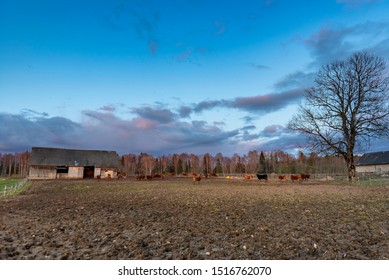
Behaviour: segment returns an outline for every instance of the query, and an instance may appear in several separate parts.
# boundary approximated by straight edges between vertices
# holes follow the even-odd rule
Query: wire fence
[[[22,188],[27,182],[27,178],[24,179],[18,182],[5,184],[1,186],[2,190],[3,197],[9,195],[14,194]]]
[[[381,175],[369,174],[365,174],[357,176],[355,182],[357,185],[366,186],[389,186],[389,176],[385,174]]]

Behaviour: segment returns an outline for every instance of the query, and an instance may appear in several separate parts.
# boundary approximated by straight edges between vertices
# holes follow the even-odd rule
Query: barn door
[[[94,178],[94,166],[86,166],[85,165],[84,170],[83,178]]]

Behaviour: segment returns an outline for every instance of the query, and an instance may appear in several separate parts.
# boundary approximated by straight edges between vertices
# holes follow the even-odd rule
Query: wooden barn
[[[119,164],[119,159],[118,154],[114,151],[88,150],[60,149],[56,148],[33,147],[31,153],[29,173],[29,179],[71,179],[94,178],[101,177],[99,178],[117,177],[117,172]]]
[[[357,163],[356,166],[356,172],[359,173],[363,173],[382,174],[389,173],[389,151],[382,151],[384,152],[380,152],[368,153],[364,154]]]

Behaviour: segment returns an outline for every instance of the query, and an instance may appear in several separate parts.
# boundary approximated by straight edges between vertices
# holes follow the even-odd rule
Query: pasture
[[[193,183],[192,178],[168,178],[164,180],[138,181],[134,178],[119,180],[55,180],[32,181],[28,189],[19,195],[0,199],[0,206],[2,219],[0,237],[0,259],[389,259],[389,186],[331,184],[312,180],[301,184],[274,180],[260,182],[256,179],[250,180],[206,179]]]

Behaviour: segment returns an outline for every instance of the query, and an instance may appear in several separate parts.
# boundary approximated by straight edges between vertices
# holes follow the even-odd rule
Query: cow
[[[122,172],[118,172],[117,176],[118,180],[121,179],[126,178],[126,173]]]
[[[101,175],[97,175],[96,178],[98,180],[102,179],[101,178]]]
[[[137,175],[136,178],[136,180],[141,181],[139,180],[145,179],[145,175]]]
[[[300,174],[300,175],[302,179],[303,180],[307,181],[310,177],[310,174]]]
[[[282,181],[286,180],[287,176],[285,175],[279,175],[278,177],[280,181]]]
[[[153,178],[155,179],[159,179],[163,180],[164,178],[163,174],[157,173],[155,174],[154,174]]]
[[[263,180],[268,181],[268,175],[266,174],[260,174],[258,173],[256,174],[259,181]]]
[[[107,177],[108,180],[111,180],[112,179],[112,175],[110,174],[108,174]]]
[[[302,178],[301,175],[291,175],[290,178],[293,183],[295,182],[293,181],[298,181],[300,184],[302,182]]]
[[[250,180],[253,179],[253,175],[247,174],[245,174],[244,177],[246,180]]]
[[[201,178],[202,177],[197,175],[197,176],[192,175],[194,176],[192,177],[194,185],[196,182],[199,182],[200,184]]]
[[[153,175],[146,175],[146,179],[149,180],[153,180]]]

